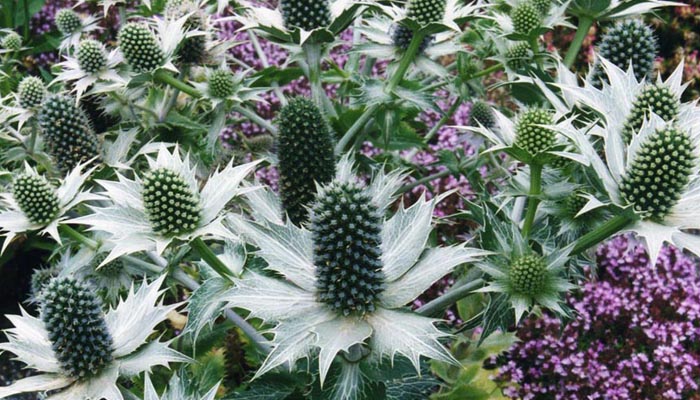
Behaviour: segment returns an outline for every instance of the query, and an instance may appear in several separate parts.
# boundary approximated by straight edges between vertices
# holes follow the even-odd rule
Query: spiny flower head
[[[552,0],[530,0],[531,2],[543,16],[549,13],[550,10],[552,5]]]
[[[80,106],[75,104],[75,99],[61,95],[53,95],[45,100],[41,108],[38,119],[41,128],[49,144],[49,152],[56,160],[60,169],[66,171],[73,169],[79,164],[100,156],[100,145],[97,137],[92,129],[91,124],[87,116]]]
[[[579,192],[574,192],[566,197],[564,200],[564,206],[566,210],[567,214],[573,218],[585,207],[588,202],[588,199],[582,196]]]
[[[59,200],[55,188],[42,176],[30,174],[22,174],[15,179],[12,189],[14,198],[22,211],[32,223],[39,225],[45,225],[52,221],[59,211]]]
[[[384,277],[381,258],[381,233],[382,219],[377,209],[371,202],[371,198],[359,184],[332,182],[320,192],[313,207],[310,229],[313,235],[314,249],[314,262],[316,266],[317,292],[319,300],[343,315],[362,315],[373,312],[379,295],[384,289]]]
[[[196,3],[190,0],[169,0],[166,4],[164,12],[167,18],[178,19],[183,17],[188,14],[190,15],[185,22],[183,27],[185,31],[194,31],[192,30],[206,31],[205,23],[206,19]],[[207,55],[207,35],[194,35],[183,39],[178,47],[176,55],[179,61],[188,64],[203,64]]]
[[[651,112],[662,118],[665,122],[670,122],[678,116],[679,110],[681,104],[680,100],[669,87],[663,84],[657,84],[645,86],[635,99],[630,114],[625,122],[623,129],[623,138],[629,143],[634,135],[639,131],[645,119],[649,119]]]
[[[48,267],[50,268],[39,268],[34,270],[31,277],[30,290],[32,299],[36,300],[40,299],[42,293],[45,288],[57,274],[55,268]]]
[[[488,103],[479,100],[473,103],[470,112],[470,124],[475,126],[479,124],[487,128],[492,128],[495,124],[495,117],[493,111],[491,107]]]
[[[106,67],[107,63],[107,54],[104,45],[96,40],[88,39],[80,41],[76,53],[76,57],[79,65],[82,70],[88,73],[97,73]]]
[[[146,212],[154,232],[166,237],[189,233],[196,229],[200,220],[201,209],[197,195],[190,187],[186,181],[174,171],[166,168],[160,168],[148,172],[143,181],[143,201]]]
[[[523,112],[518,119],[515,129],[516,135],[516,145],[532,154],[536,154],[545,151],[555,143],[555,131],[538,125],[553,125],[553,116],[551,112],[547,110],[539,108],[532,108]]]
[[[124,25],[119,32],[118,37],[119,46],[128,64],[137,72],[144,72],[154,70],[163,64],[165,56],[153,32],[144,24],[131,22]]]
[[[443,21],[446,5],[446,0],[410,0],[407,7],[407,16],[422,25],[427,25],[431,23]]]
[[[76,32],[81,29],[83,23],[79,15],[73,10],[68,8],[65,8],[60,10],[56,13],[54,22],[59,31],[64,35],[70,35]]]
[[[527,66],[532,56],[531,49],[527,42],[517,42],[510,46],[507,51],[505,55],[509,67],[515,70],[520,70]]]
[[[331,181],[335,173],[335,163],[329,127],[318,107],[311,100],[301,97],[297,97],[281,110],[277,120],[279,131],[277,152],[279,160],[280,186],[280,195],[284,209],[293,223],[300,224],[307,220],[308,212],[306,208],[315,198],[317,184],[325,184]]]
[[[631,63],[637,80],[641,80],[652,73],[655,58],[657,51],[657,42],[650,27],[649,27],[639,20],[627,20],[618,23],[609,29],[603,36],[598,49],[598,54],[611,62],[622,70],[627,70]]]
[[[103,252],[97,254],[91,262],[91,266],[94,271],[98,274],[106,277],[110,277],[114,278],[120,276],[124,272],[125,268],[124,262],[120,258],[110,261],[103,265],[102,265],[106,258],[109,253]]]
[[[3,49],[11,51],[17,51],[21,49],[23,40],[21,36],[13,31],[6,34],[3,38],[1,44]]]
[[[646,219],[662,221],[681,197],[689,181],[694,165],[697,160],[694,154],[694,146],[688,134],[679,127],[668,126],[657,130],[643,141],[640,148],[628,169],[620,185],[620,192],[625,201]]]
[[[518,4],[512,9],[510,15],[515,33],[527,35],[534,30],[540,27],[542,20],[542,16],[537,6],[531,2],[527,1]]]
[[[236,90],[236,82],[233,74],[230,70],[224,69],[219,69],[212,72],[208,79],[209,91],[212,96],[216,98],[224,99],[234,94]]]
[[[414,36],[414,32],[409,28],[402,25],[393,25],[392,39],[394,46],[405,51],[407,50]],[[422,54],[430,45],[434,39],[432,35],[428,35],[422,39],[422,41],[418,48],[418,54]]]
[[[83,284],[71,278],[55,278],[44,288],[42,295],[42,307],[41,318],[45,325],[55,355],[65,373],[69,376],[80,379],[91,377],[99,373],[112,359],[112,352],[113,340],[107,328],[101,309],[100,303],[92,290]]]
[[[38,107],[47,95],[47,91],[42,79],[33,76],[29,76],[22,79],[18,86],[18,97],[20,106],[28,109]]]
[[[509,272],[509,277],[513,290],[518,293],[530,296],[535,296],[541,292],[545,285],[547,276],[546,264],[542,257],[531,254],[522,256],[512,261]]]
[[[315,29],[329,27],[331,20],[331,16],[329,2],[328,0],[280,0],[280,6],[285,25],[287,29],[292,30],[296,28],[300,28],[306,31],[311,31]]]

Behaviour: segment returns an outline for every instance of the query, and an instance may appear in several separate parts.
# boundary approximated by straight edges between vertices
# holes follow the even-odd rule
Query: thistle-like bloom
[[[137,291],[132,288],[129,294],[116,308],[104,313],[98,299],[89,286],[70,278],[55,278],[48,283],[41,293],[41,311],[39,319],[22,310],[21,315],[8,316],[14,327],[6,331],[8,342],[0,344],[0,349],[13,353],[30,368],[37,370],[40,374],[19,380],[8,386],[0,388],[0,398],[22,393],[58,391],[47,398],[53,400],[98,399],[124,400],[117,385],[119,377],[133,377],[158,365],[167,366],[173,362],[189,362],[189,358],[169,348],[169,342],[147,341],[156,326],[165,320],[168,313],[181,304],[164,305],[158,299],[163,292],[159,290],[165,276],[149,284],[143,283]]]
[[[189,14],[177,19],[156,17],[140,22],[129,22],[122,26],[118,34],[118,44],[125,61],[135,73],[149,73],[161,68],[178,71],[173,62],[177,48],[184,39],[202,34],[197,30],[184,30]]]
[[[464,49],[456,38],[462,31],[460,24],[465,22],[468,18],[477,16],[477,11],[484,7],[481,2],[477,1],[466,4],[457,0],[411,0],[405,8],[395,4],[387,5],[378,5],[382,13],[363,20],[363,25],[358,28],[367,39],[367,43],[359,44],[354,51],[366,55],[386,60],[398,60],[408,47],[414,35],[413,28],[420,29],[430,26],[442,26],[438,33],[426,36],[420,46],[414,62],[417,67],[428,74],[443,76],[447,75],[447,70],[434,60],[446,55],[452,55]]]
[[[21,131],[22,127],[27,121],[36,116],[40,106],[47,95],[47,90],[42,78],[31,76],[27,76],[22,79],[19,84],[16,92],[10,94],[2,100],[2,113],[7,122],[11,123],[15,122],[18,124],[17,129]]]
[[[525,40],[533,36],[537,37],[541,34],[558,26],[562,26],[576,29],[566,19],[565,13],[569,4],[567,1],[563,2],[556,0],[551,0],[548,9],[542,6],[537,4],[531,0],[505,0],[510,7],[509,14],[498,12],[494,12],[492,17],[498,27],[498,34],[514,40]]]
[[[233,215],[229,218],[240,234],[260,248],[258,255],[267,261],[267,268],[287,279],[272,278],[255,272],[245,272],[234,288],[220,299],[232,306],[250,310],[250,316],[277,324],[270,332],[275,334],[274,347],[257,373],[257,377],[287,362],[291,367],[298,359],[318,356],[320,376],[322,384],[337,355],[343,355],[342,372],[336,386],[338,391],[358,387],[361,376],[358,363],[365,358],[371,362],[391,361],[398,354],[409,359],[418,370],[421,356],[447,362],[455,361],[438,339],[449,335],[434,327],[437,320],[412,313],[403,307],[458,265],[475,260],[488,253],[462,245],[426,249],[434,206],[442,197],[431,200],[420,199],[408,209],[401,206],[391,218],[385,219],[386,208],[395,200],[394,194],[405,176],[402,172],[378,173],[367,187],[359,183],[348,160],[344,158],[338,166],[335,180],[321,187],[311,211],[309,230],[281,220],[278,205],[262,191],[251,193],[249,203],[259,222],[252,222]],[[338,398],[353,398],[347,394]]]
[[[210,100],[214,109],[220,104],[228,101],[234,104],[240,104],[246,102],[260,102],[264,100],[258,95],[265,92],[265,88],[255,88],[251,87],[255,79],[246,78],[250,71],[243,71],[235,73],[230,70],[225,63],[219,69],[212,69],[206,68],[204,73],[206,80],[203,82],[191,82],[192,85],[202,93],[203,97]]]
[[[60,47],[61,51],[77,46],[83,34],[99,29],[98,24],[99,20],[93,16],[81,17],[75,10],[68,8],[57,10],[54,21],[56,26],[63,37]]]
[[[608,29],[602,37],[597,50],[597,55],[609,61],[621,69],[626,70],[631,64],[637,79],[640,81],[647,77],[651,77],[657,52],[657,42],[654,36],[651,28],[639,20],[626,20],[617,23],[612,27]],[[596,73],[603,72],[598,69]]]
[[[57,188],[33,168],[25,163],[25,170],[14,179],[10,192],[0,194],[2,201],[3,209],[0,213],[0,230],[5,238],[2,253],[17,235],[24,232],[37,231],[41,234],[48,234],[59,243],[62,243],[58,231],[59,224],[65,223],[67,211],[84,201],[101,199],[99,196],[83,191],[82,187],[88,177],[94,169],[89,169],[83,173],[84,165],[79,165],[74,169],[62,180]]]
[[[232,198],[255,188],[240,188],[239,184],[256,167],[257,161],[233,167],[231,162],[222,170],[211,175],[201,190],[195,176],[195,167],[190,163],[189,155],[182,159],[177,146],[171,153],[163,144],[160,149],[156,159],[146,156],[149,166],[148,171],[132,180],[117,173],[118,181],[96,181],[106,190],[101,194],[113,202],[109,207],[91,207],[92,213],[69,221],[73,223],[89,225],[91,230],[104,232],[108,235],[107,240],[113,247],[101,264],[106,264],[122,255],[143,251],[155,251],[160,254],[175,240],[189,241],[199,237],[225,237],[231,234],[222,224],[222,211]]]
[[[301,45],[308,41],[317,42],[332,42],[352,21],[364,6],[364,2],[348,0],[281,0],[277,8],[272,9],[256,5],[246,0],[240,0],[239,4],[244,8],[242,15],[231,17],[243,25],[241,30],[253,29],[262,30],[270,40],[288,44]]]
[[[17,52],[26,49],[21,45],[23,45],[23,41],[22,37],[16,32],[10,29],[0,29],[0,33],[2,33],[2,38],[0,41],[0,54],[4,54]]]
[[[104,46],[101,42],[90,39],[86,39],[79,42],[74,57],[66,55],[64,61],[58,64],[62,69],[53,82],[72,82],[73,90],[76,94],[76,100],[79,100],[82,95],[87,89],[96,84],[100,86],[97,90],[102,91],[115,88],[126,84],[126,80],[118,72],[116,67],[123,61],[122,55],[115,49],[108,53]]]
[[[527,240],[522,237],[517,226],[499,224],[493,228],[495,241],[500,247],[492,250],[493,254],[481,261],[475,264],[491,278],[487,286],[478,291],[500,293],[507,297],[514,310],[516,324],[533,305],[539,305],[565,316],[566,312],[562,307],[564,301],[562,294],[574,288],[563,276],[564,268],[569,260],[568,253],[569,249],[560,250],[552,248],[551,252],[545,256],[539,254],[530,248]],[[545,252],[551,246],[543,246]]]

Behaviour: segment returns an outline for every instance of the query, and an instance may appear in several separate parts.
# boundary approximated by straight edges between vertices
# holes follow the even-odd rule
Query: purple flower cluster
[[[534,399],[700,399],[700,279],[695,261],[674,248],[664,248],[655,268],[651,266],[645,250],[628,237],[620,236],[600,247],[597,253],[599,278],[583,285],[580,294],[570,297],[569,302],[576,312],[576,318],[563,328],[555,317],[530,318],[518,331],[519,342],[497,360],[501,370],[495,379],[504,385],[504,394],[511,398]]]

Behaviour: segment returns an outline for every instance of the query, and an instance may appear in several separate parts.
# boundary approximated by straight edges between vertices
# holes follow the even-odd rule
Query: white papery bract
[[[38,371],[38,375],[19,380],[8,386],[0,387],[0,399],[20,393],[59,391],[49,396],[46,400],[93,400],[97,399],[116,400],[124,399],[117,385],[117,380],[120,376],[132,377],[144,372],[150,372],[151,368],[158,365],[166,366],[174,362],[190,362],[189,358],[169,348],[169,342],[147,341],[156,326],[165,320],[168,313],[180,306],[180,304],[164,305],[158,300],[164,291],[159,290],[165,278],[163,276],[149,284],[144,282],[136,292],[132,286],[128,296],[115,308],[108,311],[104,316],[107,329],[112,339],[112,361],[105,365],[97,375],[81,378],[73,377],[63,370],[52,349],[48,331],[43,321],[22,310],[21,315],[8,316],[14,327],[6,331],[8,342],[0,344],[0,349],[15,354],[17,360],[24,362],[29,367]]]
[[[145,375],[145,387],[143,400],[181,400],[185,399],[194,400],[214,400],[220,385],[218,383],[205,394],[192,397],[194,396],[188,392],[191,392],[191,387],[188,381],[178,376],[178,374],[174,374],[170,380],[166,389],[161,395],[158,395],[151,381],[149,373]]]
[[[235,197],[256,188],[241,188],[240,184],[246,176],[254,170],[258,161],[236,166],[231,162],[223,170],[214,172],[200,191],[195,175],[195,167],[190,163],[189,154],[182,159],[177,146],[171,151],[161,145],[156,159],[146,156],[151,171],[165,171],[168,175],[168,179],[175,179],[185,185],[184,189],[193,197],[199,217],[192,228],[172,235],[164,235],[150,221],[144,197],[144,175],[133,180],[117,173],[117,181],[96,181],[106,190],[101,194],[113,203],[106,207],[91,207],[92,214],[72,219],[70,223],[89,225],[89,230],[106,232],[107,240],[112,246],[110,252],[103,262],[104,265],[122,255],[143,251],[156,251],[159,255],[175,240],[189,241],[196,238],[227,237],[231,234],[222,224],[224,207]],[[167,211],[168,205],[163,203],[164,211]]]
[[[657,8],[671,6],[684,6],[684,3],[658,0],[637,1],[619,0],[571,0],[570,10],[574,15],[587,16],[597,20],[609,20],[625,18],[646,13]]]
[[[91,15],[83,16],[77,14],[80,20],[80,26],[71,32],[64,33],[62,39],[59,49],[61,52],[69,50],[77,46],[84,34],[92,32],[101,29],[98,24],[100,19]]]
[[[434,207],[441,197],[426,201],[424,196],[409,208],[399,207],[393,217],[385,219],[384,215],[405,175],[401,171],[388,173],[378,172],[358,196],[369,200],[367,206],[380,216],[380,257],[383,286],[377,293],[374,305],[363,312],[347,313],[338,312],[320,297],[318,274],[323,273],[313,261],[321,243],[315,243],[311,230],[281,220],[279,203],[275,197],[263,191],[248,194],[249,203],[258,222],[254,222],[232,215],[229,220],[237,232],[259,248],[258,255],[268,262],[267,269],[283,276],[284,280],[268,277],[255,272],[247,272],[228,293],[217,300],[251,311],[249,315],[277,325],[269,331],[274,334],[273,349],[255,376],[261,375],[281,365],[293,366],[298,359],[318,356],[322,384],[336,356],[348,352],[353,345],[367,346],[370,351],[369,361],[380,362],[385,358],[392,360],[398,354],[409,359],[418,370],[421,356],[449,363],[456,362],[438,340],[449,335],[435,328],[436,319],[421,316],[403,308],[439,279],[461,264],[471,262],[489,253],[461,245],[426,249]],[[352,163],[345,158],[338,165],[335,181],[319,189],[319,193],[343,187],[357,188]],[[357,366],[344,358],[339,387],[358,388],[361,377]],[[353,391],[335,390],[337,398],[350,399]],[[345,240],[345,234],[352,236],[354,232],[339,233],[339,241]],[[334,239],[325,237],[323,244],[329,245]]]
[[[49,222],[40,224],[31,221],[23,211],[12,193],[8,192],[0,194],[2,210],[0,212],[0,235],[5,237],[1,253],[5,251],[7,247],[17,235],[25,232],[38,231],[42,235],[47,234],[53,238],[56,242],[61,243],[61,239],[58,230],[59,225],[66,222],[66,213],[75,206],[85,201],[102,199],[98,195],[82,190],[85,182],[95,169],[94,167],[84,171],[85,164],[80,164],[67,174],[65,178],[60,181],[60,185],[54,190],[58,200],[57,211]],[[24,176],[40,176],[34,168],[25,163]]]

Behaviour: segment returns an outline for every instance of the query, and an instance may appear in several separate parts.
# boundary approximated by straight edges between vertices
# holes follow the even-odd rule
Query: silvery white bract
[[[115,308],[108,311],[104,316],[108,330],[113,340],[112,361],[98,375],[82,379],[73,378],[64,372],[54,354],[48,333],[41,319],[32,316],[23,310],[21,315],[7,316],[14,326],[6,331],[9,342],[0,344],[0,349],[16,354],[16,359],[25,363],[31,368],[37,370],[40,374],[19,380],[8,386],[0,387],[0,399],[22,393],[60,390],[58,393],[50,395],[46,400],[124,400],[117,386],[117,379],[121,376],[130,377],[135,376],[158,365],[165,366],[173,362],[190,362],[189,358],[169,348],[169,342],[147,341],[156,326],[166,319],[168,313],[180,306],[180,304],[164,305],[158,299],[163,292],[159,290],[166,276],[163,276],[149,284],[144,282],[136,292],[133,287],[128,296]]]
[[[68,51],[76,47],[83,36],[83,34],[88,34],[93,31],[101,29],[98,24],[100,19],[91,15],[86,16],[80,16],[81,27],[72,32],[63,36],[59,49],[61,52]]]
[[[206,393],[202,395],[195,395],[190,393],[191,389],[187,381],[176,374],[170,379],[168,386],[161,396],[158,394],[151,381],[149,373],[145,375],[145,388],[143,400],[182,400],[186,399],[191,400],[214,400],[220,385],[218,384],[213,387]]]
[[[134,180],[117,173],[118,181],[96,181],[106,190],[102,194],[113,203],[106,207],[90,207],[94,213],[73,219],[71,223],[88,225],[90,230],[108,233],[108,240],[113,246],[104,264],[122,255],[145,251],[156,251],[159,255],[175,240],[189,241],[199,237],[227,237],[231,233],[222,225],[224,207],[235,197],[256,188],[240,188],[240,184],[244,178],[254,170],[258,162],[253,162],[233,167],[232,161],[223,169],[212,174],[200,191],[195,175],[195,167],[190,163],[189,155],[182,159],[177,146],[171,152],[162,144],[156,159],[146,156],[150,170],[165,169],[174,173],[185,182],[191,192],[197,197],[201,211],[200,218],[195,229],[185,234],[164,236],[157,233],[150,222],[144,203],[143,182],[138,175]]]
[[[572,0],[570,8],[571,12],[575,15],[586,16],[599,20],[608,20],[625,18],[646,13],[656,8],[672,6],[684,6],[685,4],[678,2],[655,0],[646,0],[648,1],[638,0],[633,1],[625,0]]]
[[[314,246],[311,231],[280,219],[282,213],[274,196],[259,190],[248,195],[251,208],[258,221],[254,222],[232,215],[230,221],[241,235],[260,249],[258,253],[268,264],[267,269],[284,276],[285,280],[268,277],[255,272],[245,272],[234,288],[218,299],[231,306],[251,310],[249,315],[277,325],[269,331],[274,334],[273,349],[255,376],[261,375],[279,366],[286,365],[292,368],[298,359],[318,356],[321,384],[325,379],[338,353],[348,352],[355,345],[368,346],[369,362],[378,363],[393,359],[397,354],[408,358],[418,371],[421,356],[449,363],[457,362],[438,340],[449,335],[437,329],[434,324],[440,320],[421,316],[403,308],[439,279],[449,273],[458,265],[474,261],[489,252],[458,245],[449,247],[426,248],[435,204],[443,197],[427,200],[423,197],[409,208],[400,207],[392,217],[384,220],[381,235],[381,258],[386,287],[379,297],[375,310],[362,316],[345,316],[318,299]],[[405,176],[400,170],[385,174],[379,170],[364,191],[371,197],[372,203],[382,215],[395,198],[394,194]],[[354,399],[362,378],[358,363],[342,362],[340,379],[334,391],[334,398]],[[345,157],[338,165],[335,182],[357,183],[351,162]]]
[[[551,8],[547,14],[542,16],[540,27],[549,30],[554,28],[560,26],[576,29],[575,26],[568,22],[565,14],[570,1],[561,2],[553,0]],[[494,32],[501,36],[507,36],[515,33],[515,31],[512,20],[510,15],[500,12],[494,12],[492,18],[497,24],[498,30],[494,30]],[[507,0],[506,3],[512,8],[528,0]]]
[[[56,242],[61,243],[61,239],[58,230],[59,225],[66,222],[66,213],[79,204],[91,200],[98,200],[103,198],[82,189],[85,182],[95,169],[91,168],[84,172],[85,164],[80,164],[67,174],[65,178],[60,181],[60,186],[54,191],[58,199],[58,210],[51,222],[44,224],[33,223],[22,210],[11,192],[6,192],[1,194],[0,228],[1,236],[5,237],[1,253],[5,251],[9,245],[17,235],[25,232],[38,231],[42,235],[47,234],[53,238]],[[34,168],[25,163],[25,176],[40,176]]]

